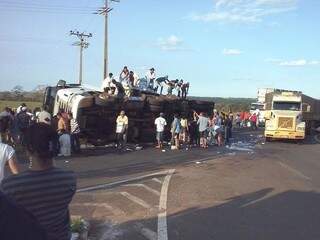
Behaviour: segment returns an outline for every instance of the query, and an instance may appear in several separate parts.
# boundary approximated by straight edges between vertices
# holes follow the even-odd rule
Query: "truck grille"
[[[293,127],[293,120],[295,119],[288,117],[279,117],[278,122],[278,128],[288,129],[292,129]]]

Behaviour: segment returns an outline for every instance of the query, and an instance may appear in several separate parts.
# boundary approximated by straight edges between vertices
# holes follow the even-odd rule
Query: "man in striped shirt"
[[[53,144],[56,133],[46,124],[40,122],[29,127],[25,134],[26,149],[30,159],[30,169],[17,175],[12,175],[2,181],[2,188],[5,194],[19,205],[23,207],[30,212],[36,217],[40,224],[46,231],[49,240],[69,240],[71,236],[70,227],[69,211],[68,206],[76,190],[76,178],[73,172],[60,169],[53,166]]]

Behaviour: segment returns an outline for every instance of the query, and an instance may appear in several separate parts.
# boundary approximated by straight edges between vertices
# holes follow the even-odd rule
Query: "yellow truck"
[[[277,90],[274,92],[266,94],[266,112],[265,116],[266,120],[264,134],[267,141],[274,139],[288,139],[303,140],[308,132],[309,133],[311,129],[317,128],[320,124],[320,100],[315,99],[305,95],[297,91]]]

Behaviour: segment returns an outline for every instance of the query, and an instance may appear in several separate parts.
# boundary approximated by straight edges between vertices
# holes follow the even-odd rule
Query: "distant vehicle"
[[[155,132],[154,119],[158,117],[160,112],[164,113],[168,123],[165,135],[168,139],[170,137],[169,128],[175,112],[190,118],[193,116],[193,110],[200,112],[204,112],[210,115],[213,111],[214,107],[214,102],[191,100],[178,98],[174,95],[168,96],[160,95],[153,92],[140,90],[135,89],[132,97],[120,97],[105,94],[99,91],[76,84],[68,84],[64,81],[59,81],[57,86],[47,87],[44,96],[43,107],[54,116],[60,111],[63,110],[67,112],[71,112],[78,121],[80,125],[82,137],[85,141],[95,145],[103,145],[115,141],[115,137],[116,119],[121,110],[125,110],[126,114],[129,119],[129,127],[128,140],[134,142],[151,142],[155,140]]]
[[[257,92],[257,102],[251,103],[250,110],[250,114],[252,114],[256,113],[256,114],[258,117],[258,125],[260,126],[264,126],[265,124],[265,110],[266,94],[272,92],[276,91],[275,90],[274,88],[259,88]]]
[[[297,91],[291,91],[277,90],[273,92],[266,94],[266,108],[267,112],[266,115],[265,136],[267,140],[276,139],[304,139],[306,134],[309,133],[311,129],[315,129],[320,126],[320,100],[315,99],[305,95]]]

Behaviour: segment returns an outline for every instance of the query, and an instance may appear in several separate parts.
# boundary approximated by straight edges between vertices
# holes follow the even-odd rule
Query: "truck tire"
[[[117,105],[118,101],[118,99],[117,98],[112,96],[104,97],[100,95],[96,96],[95,97],[95,104],[99,106],[108,107],[115,107]]]

